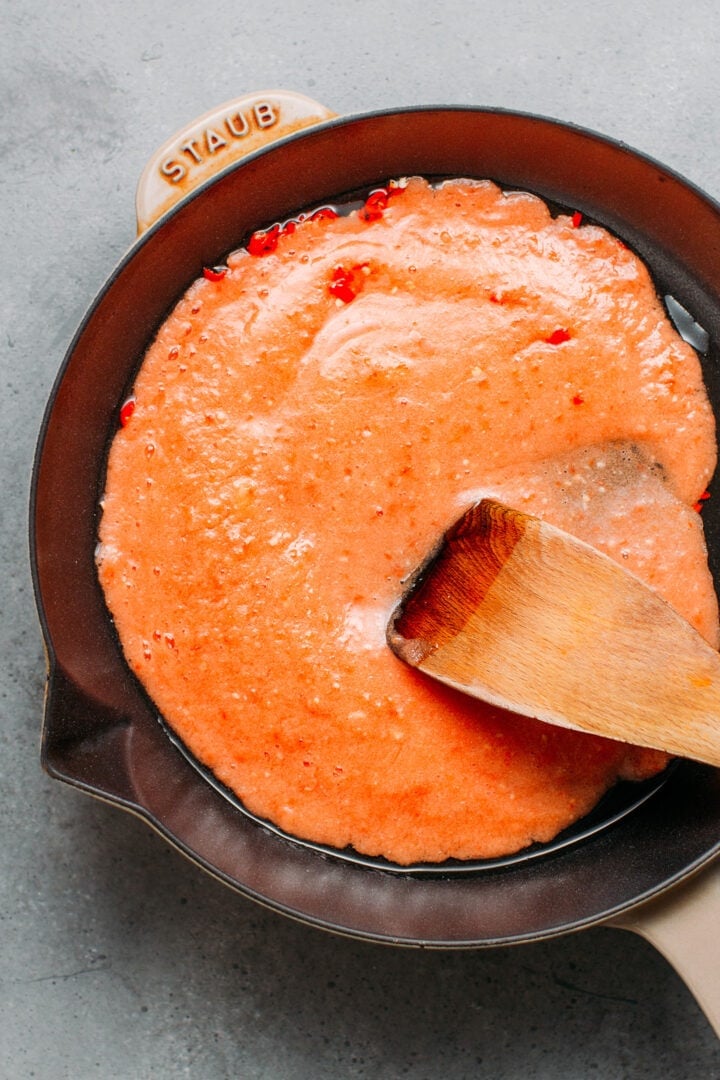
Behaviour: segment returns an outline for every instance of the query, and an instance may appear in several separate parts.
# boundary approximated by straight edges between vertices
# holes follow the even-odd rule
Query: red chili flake
[[[253,233],[247,245],[248,253],[254,256],[263,256],[274,252],[277,246],[281,233],[281,228],[279,224],[275,224],[268,230],[261,230]]]
[[[572,403],[577,406],[584,403],[584,399],[582,395],[578,393],[574,395],[572,399]]]
[[[295,220],[291,219],[284,224],[281,231],[282,235],[291,235],[296,232],[297,224]]]
[[[503,299],[497,296],[494,292],[489,295],[489,299],[492,303],[499,304],[504,303]]]
[[[129,397],[121,407],[119,417],[120,426],[123,427],[127,426],[135,410],[136,402],[135,397]]]
[[[546,342],[552,345],[558,345],[569,340],[571,336],[568,330],[564,328],[557,328],[550,336],[545,339]]]
[[[226,275],[228,271],[227,267],[218,266],[216,267],[203,267],[203,275],[205,279],[213,282],[217,282],[223,279]]]
[[[336,211],[330,207],[321,207],[314,211],[310,217],[310,221],[327,220],[335,220],[338,216]]]
[[[401,193],[404,189],[398,186],[390,186],[392,187],[378,189],[370,193],[366,200],[360,215],[364,220],[369,222],[377,220],[382,217],[382,213],[387,207],[388,201],[393,197]]]
[[[369,262],[354,264],[350,269],[346,269],[341,265],[336,266],[333,271],[329,290],[332,295],[346,303],[351,302],[362,288],[362,277],[359,284],[356,275],[360,274],[364,276],[369,272]]]
[[[704,491],[702,495],[700,496],[698,501],[693,504],[693,509],[698,512],[702,511],[704,502],[706,501],[711,497],[709,491]]]
[[[575,211],[572,216],[572,228],[578,228],[582,222],[583,216],[581,212]]]
[[[353,287],[354,275],[353,271],[344,269],[342,266],[337,266],[333,271],[329,290],[331,294],[345,303],[351,302],[356,297],[356,291]]]
[[[387,205],[387,196],[386,191],[382,190],[371,193],[366,200],[363,208],[360,213],[361,218],[368,222],[379,220],[382,216],[383,211]]]

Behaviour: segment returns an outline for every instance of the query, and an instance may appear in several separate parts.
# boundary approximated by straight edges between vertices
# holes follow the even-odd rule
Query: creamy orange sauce
[[[305,221],[262,258],[238,250],[220,281],[196,281],[160,330],[136,378],[134,413],[112,442],[100,529],[98,573],[128,661],[181,740],[253,811],[298,837],[406,863],[497,856],[552,837],[587,811],[618,777],[642,778],[663,767],[666,756],[540,724],[455,694],[402,665],[385,644],[385,626],[406,578],[468,504],[486,493],[541,516],[592,543],[648,581],[717,646],[718,616],[699,515],[693,508],[715,468],[715,429],[696,354],[674,331],[639,260],[607,231],[550,214],[543,202],[525,193],[504,194],[489,182],[454,181],[436,189],[415,178],[370,221],[358,213],[332,220]]]

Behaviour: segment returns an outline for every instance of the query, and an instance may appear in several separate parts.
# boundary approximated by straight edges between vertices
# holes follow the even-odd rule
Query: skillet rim
[[[151,809],[118,792],[89,783],[77,773],[63,769],[50,745],[57,720],[52,707],[54,688],[63,675],[48,618],[38,564],[37,517],[41,470],[48,432],[67,371],[101,303],[110,295],[117,281],[147,245],[154,243],[156,236],[213,188],[264,157],[284,152],[288,144],[313,141],[337,129],[379,120],[454,113],[503,118],[543,125],[591,141],[612,151],[618,151],[671,179],[705,203],[720,219],[720,203],[679,173],[625,143],[576,124],[527,112],[482,106],[432,105],[377,110],[333,119],[288,136],[233,163],[202,184],[160,218],[129,247],[97,293],[72,338],[56,376],[44,412],[33,464],[30,498],[30,556],[33,585],[46,650],[48,691],[43,726],[41,761],[47,773],[97,797],[135,813],[185,855],[220,880],[263,905],[305,922],[356,938],[438,948],[472,948],[551,937],[600,923],[667,889],[696,872],[720,851],[720,839],[692,858],[688,865],[663,877],[662,881],[625,901],[566,924],[492,939],[448,940],[374,932],[340,925],[334,919],[312,916],[276,899],[272,900],[224,872],[170,830]]]

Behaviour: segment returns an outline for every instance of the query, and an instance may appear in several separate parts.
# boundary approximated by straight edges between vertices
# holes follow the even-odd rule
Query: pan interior
[[[158,716],[162,730],[187,761],[212,788],[250,820],[282,838],[309,850],[354,864],[399,874],[421,875],[458,875],[489,871],[529,863],[579,844],[610,828],[641,806],[662,788],[677,765],[673,762],[660,774],[641,782],[617,781],[600,799],[594,808],[547,843],[538,843],[506,856],[488,859],[448,860],[440,864],[422,863],[400,866],[381,857],[365,856],[349,848],[339,849],[300,838],[286,832],[267,819],[258,817],[246,808],[239,797],[222,783],[188,748],[163,717]],[[713,340],[700,323],[672,294],[663,295],[662,286],[656,281],[657,292],[678,332],[715,367]],[[339,214],[347,214],[361,207],[371,190],[384,186],[395,177],[380,177],[375,184],[345,192],[323,202]],[[546,203],[554,217],[574,214],[575,206],[544,196],[539,190],[533,192]],[[285,219],[299,219],[319,209],[316,203],[299,208]],[[436,186],[455,177],[435,174],[424,178]],[[268,229],[276,223],[271,219],[256,222],[258,229]],[[585,215],[584,222],[604,225],[602,221]],[[241,240],[245,244],[249,238],[246,234]],[[108,437],[107,453],[113,432]],[[506,184],[504,191],[514,190]]]
[[[659,295],[674,297],[709,336],[702,360],[707,388],[717,416],[720,402],[720,209],[683,179],[612,140],[555,121],[497,110],[438,108],[390,112],[332,122],[257,155],[206,186],[156,226],[132,249],[92,306],[70,347],[46,411],[33,473],[31,536],[33,576],[51,666],[43,732],[43,763],[54,776],[140,814],[196,862],[244,894],[309,923],[366,939],[443,946],[473,946],[536,939],[594,923],[666,887],[715,855],[720,827],[720,772],[686,762],[644,785],[617,785],[589,816],[551,844],[493,862],[422,867],[394,873],[383,863],[289,841],[248,816],[166,736],[149,701],[126,667],[95,575],[94,552],[109,433],[141,357],[170,308],[205,267],[217,264],[254,229],[292,216],[298,209],[335,201],[333,193],[365,191],[399,175],[464,176],[494,180],[501,188],[532,191],[551,205],[580,211],[619,236],[650,267]],[[702,509],[712,572],[720,587],[720,508],[712,497]]]

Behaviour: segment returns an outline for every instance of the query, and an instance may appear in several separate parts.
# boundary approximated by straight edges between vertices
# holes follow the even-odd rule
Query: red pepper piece
[[[583,216],[581,212],[575,211],[572,216],[572,228],[578,228],[582,222]]]
[[[205,279],[213,282],[217,282],[223,279],[226,275],[228,271],[227,267],[216,266],[218,267],[203,267],[203,275]]]
[[[583,397],[579,392],[572,397],[572,403],[577,406],[583,404],[585,399]]]
[[[699,513],[703,508],[704,502],[708,500],[711,497],[709,491],[704,491],[697,501],[693,505],[693,509]]]
[[[568,330],[564,328],[558,328],[548,337],[544,340],[549,344],[554,345],[558,345],[569,340],[571,336]]]
[[[281,228],[279,224],[275,224],[269,229],[265,231],[261,230],[253,233],[247,245],[248,253],[254,256],[263,256],[271,253],[275,251],[281,234]]]
[[[135,410],[136,400],[134,397],[129,397],[120,408],[119,418],[120,426],[123,427],[127,426]]]
[[[360,215],[364,220],[369,222],[377,220],[381,218],[390,198],[403,189],[395,188],[388,189],[382,188],[370,193],[366,200]]]
[[[329,290],[332,295],[346,303],[352,302],[356,295],[356,291],[353,286],[354,278],[354,274],[352,270],[346,270],[341,265],[334,269],[331,281],[329,285]]]
[[[332,220],[337,218],[338,216],[337,212],[330,207],[321,207],[312,213],[310,219],[311,221],[326,220]]]

